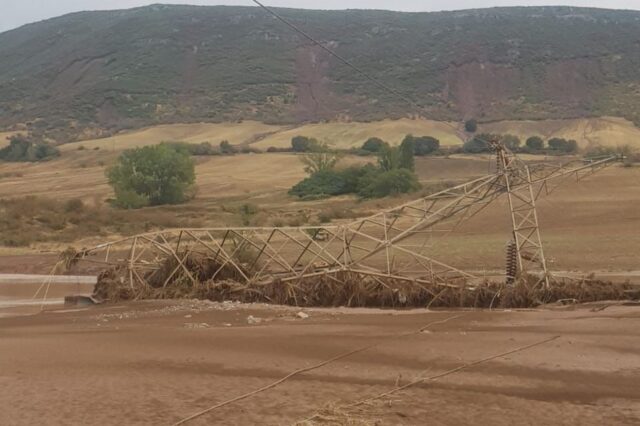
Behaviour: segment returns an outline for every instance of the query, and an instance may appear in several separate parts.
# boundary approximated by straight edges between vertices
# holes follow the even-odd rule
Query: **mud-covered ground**
[[[309,309],[299,316],[300,309],[259,305],[185,301],[177,302],[142,302],[87,308],[53,309],[39,314],[0,318],[0,425],[61,424],[171,424],[198,411],[269,384],[294,371],[368,345],[379,345],[291,378],[276,387],[215,410],[187,424],[262,425],[292,425],[320,412],[319,424],[447,425],[470,424],[554,424],[607,425],[640,424],[640,307],[599,304],[523,311],[397,311],[330,309]],[[338,407],[484,358],[556,336],[556,340],[464,369],[436,380],[431,380],[352,410]],[[430,324],[426,331],[397,337]]]

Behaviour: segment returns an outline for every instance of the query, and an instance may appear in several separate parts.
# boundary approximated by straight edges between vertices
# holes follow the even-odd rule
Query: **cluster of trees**
[[[35,162],[47,160],[60,155],[59,149],[39,139],[21,134],[14,135],[9,138],[9,145],[0,150],[0,160],[11,162]]]
[[[376,165],[355,166],[339,169],[336,166],[340,158],[340,154],[330,150],[326,145],[320,144],[304,156],[302,160],[305,165],[305,171],[310,175],[291,188],[290,194],[303,199],[318,199],[338,195],[353,193],[365,198],[376,198],[410,192],[420,189],[420,185],[414,171],[414,155],[415,145],[413,140],[407,139],[398,147],[392,147],[387,144],[369,140],[369,148],[378,155],[378,161]]]
[[[428,136],[422,136],[418,137],[408,134],[402,141],[401,145],[411,144],[414,149],[414,155],[421,156],[432,154],[436,152],[440,149],[440,141],[434,137]],[[365,141],[360,150],[372,153],[377,153],[384,149],[388,148],[389,144],[381,139],[376,137],[372,137]]]
[[[254,153],[260,151],[249,146],[243,146],[238,148],[226,140],[222,140],[217,148],[209,142],[205,142],[194,144],[177,141],[172,141],[162,142],[162,144],[169,146],[176,150],[183,150],[194,156],[232,155],[239,152],[244,153]]]
[[[500,141],[506,147],[512,151],[517,152],[530,152],[534,153],[538,152],[547,151],[553,153],[575,153],[578,149],[578,143],[574,140],[569,140],[561,138],[550,138],[545,149],[545,142],[540,136],[532,136],[528,138],[523,146],[520,139],[516,136],[510,134],[498,135],[486,133],[477,134],[463,145],[462,151],[466,153],[482,153],[492,151],[488,142],[494,140]]]
[[[421,188],[414,170],[416,155],[428,155],[440,151],[440,142],[435,138],[428,136],[417,137],[408,134],[399,146],[393,147],[381,139],[373,137],[363,143],[361,150],[377,155],[377,163],[343,168],[336,168],[342,154],[315,139],[302,136],[293,137],[290,150],[304,154],[301,159],[309,176],[292,187],[289,193],[303,199],[315,199],[344,194],[356,194],[365,198],[376,198],[411,192]],[[193,144],[171,142],[125,151],[106,173],[115,193],[115,205],[124,208],[135,208],[164,204],[176,204],[184,202],[194,195],[195,172],[192,155],[208,155],[231,154],[237,152],[229,142],[223,141],[218,148],[209,143]],[[545,149],[545,142],[538,136],[529,137],[522,148],[520,138],[512,135],[477,134],[463,145],[462,151],[470,153],[490,152],[488,141],[498,139],[511,150],[518,151],[538,152]],[[58,154],[57,149],[46,144],[35,142],[23,136],[14,136],[9,146],[0,151],[0,158],[12,161],[36,161]],[[553,138],[548,141],[548,149],[556,152],[569,153],[577,150],[577,143],[573,140]],[[16,160],[19,158],[29,158],[29,160]]]

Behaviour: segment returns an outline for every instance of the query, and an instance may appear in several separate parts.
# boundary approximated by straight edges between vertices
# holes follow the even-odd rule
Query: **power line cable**
[[[379,87],[401,98],[406,102],[419,109],[423,109],[420,105],[402,93],[380,81],[345,58],[295,25],[273,10],[257,0],[252,0],[252,1],[277,19],[302,36],[324,50],[331,55]]]
[[[404,94],[382,82],[348,60],[316,39],[282,16],[269,7],[265,5],[258,0],[251,1],[293,30],[337,59],[379,87],[393,94],[411,105],[418,110],[424,109],[419,104],[408,97]],[[457,127],[445,121],[438,121],[454,130],[456,133],[461,131]],[[475,135],[474,138],[479,141],[483,142],[490,146],[491,141],[485,139]]]

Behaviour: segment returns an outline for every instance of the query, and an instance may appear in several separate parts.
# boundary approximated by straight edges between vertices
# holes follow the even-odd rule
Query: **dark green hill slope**
[[[316,11],[283,9],[279,12],[362,68],[421,105],[421,111],[379,89],[308,42],[256,7],[153,6],[128,10],[76,13],[26,26],[0,34],[0,127],[22,123],[62,135],[77,134],[87,128],[114,130],[157,123],[249,119],[284,122],[347,118],[362,120],[418,114],[431,118],[456,120],[471,117],[483,120],[618,115],[640,122],[640,12],[559,7],[503,8],[436,13],[401,13],[378,11]]]

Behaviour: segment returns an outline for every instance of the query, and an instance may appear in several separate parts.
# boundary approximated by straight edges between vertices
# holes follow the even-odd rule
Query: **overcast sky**
[[[481,0],[261,0],[267,5],[272,6],[306,8],[339,9],[353,8],[364,9],[383,9],[407,11],[427,11],[450,10],[499,6],[514,6],[565,5],[623,9],[633,9],[640,10],[640,0]],[[0,0],[0,32],[15,28],[24,24],[41,20],[77,11],[89,10],[120,9],[158,3],[215,5],[254,5],[250,0],[188,0],[156,1],[134,0]]]

